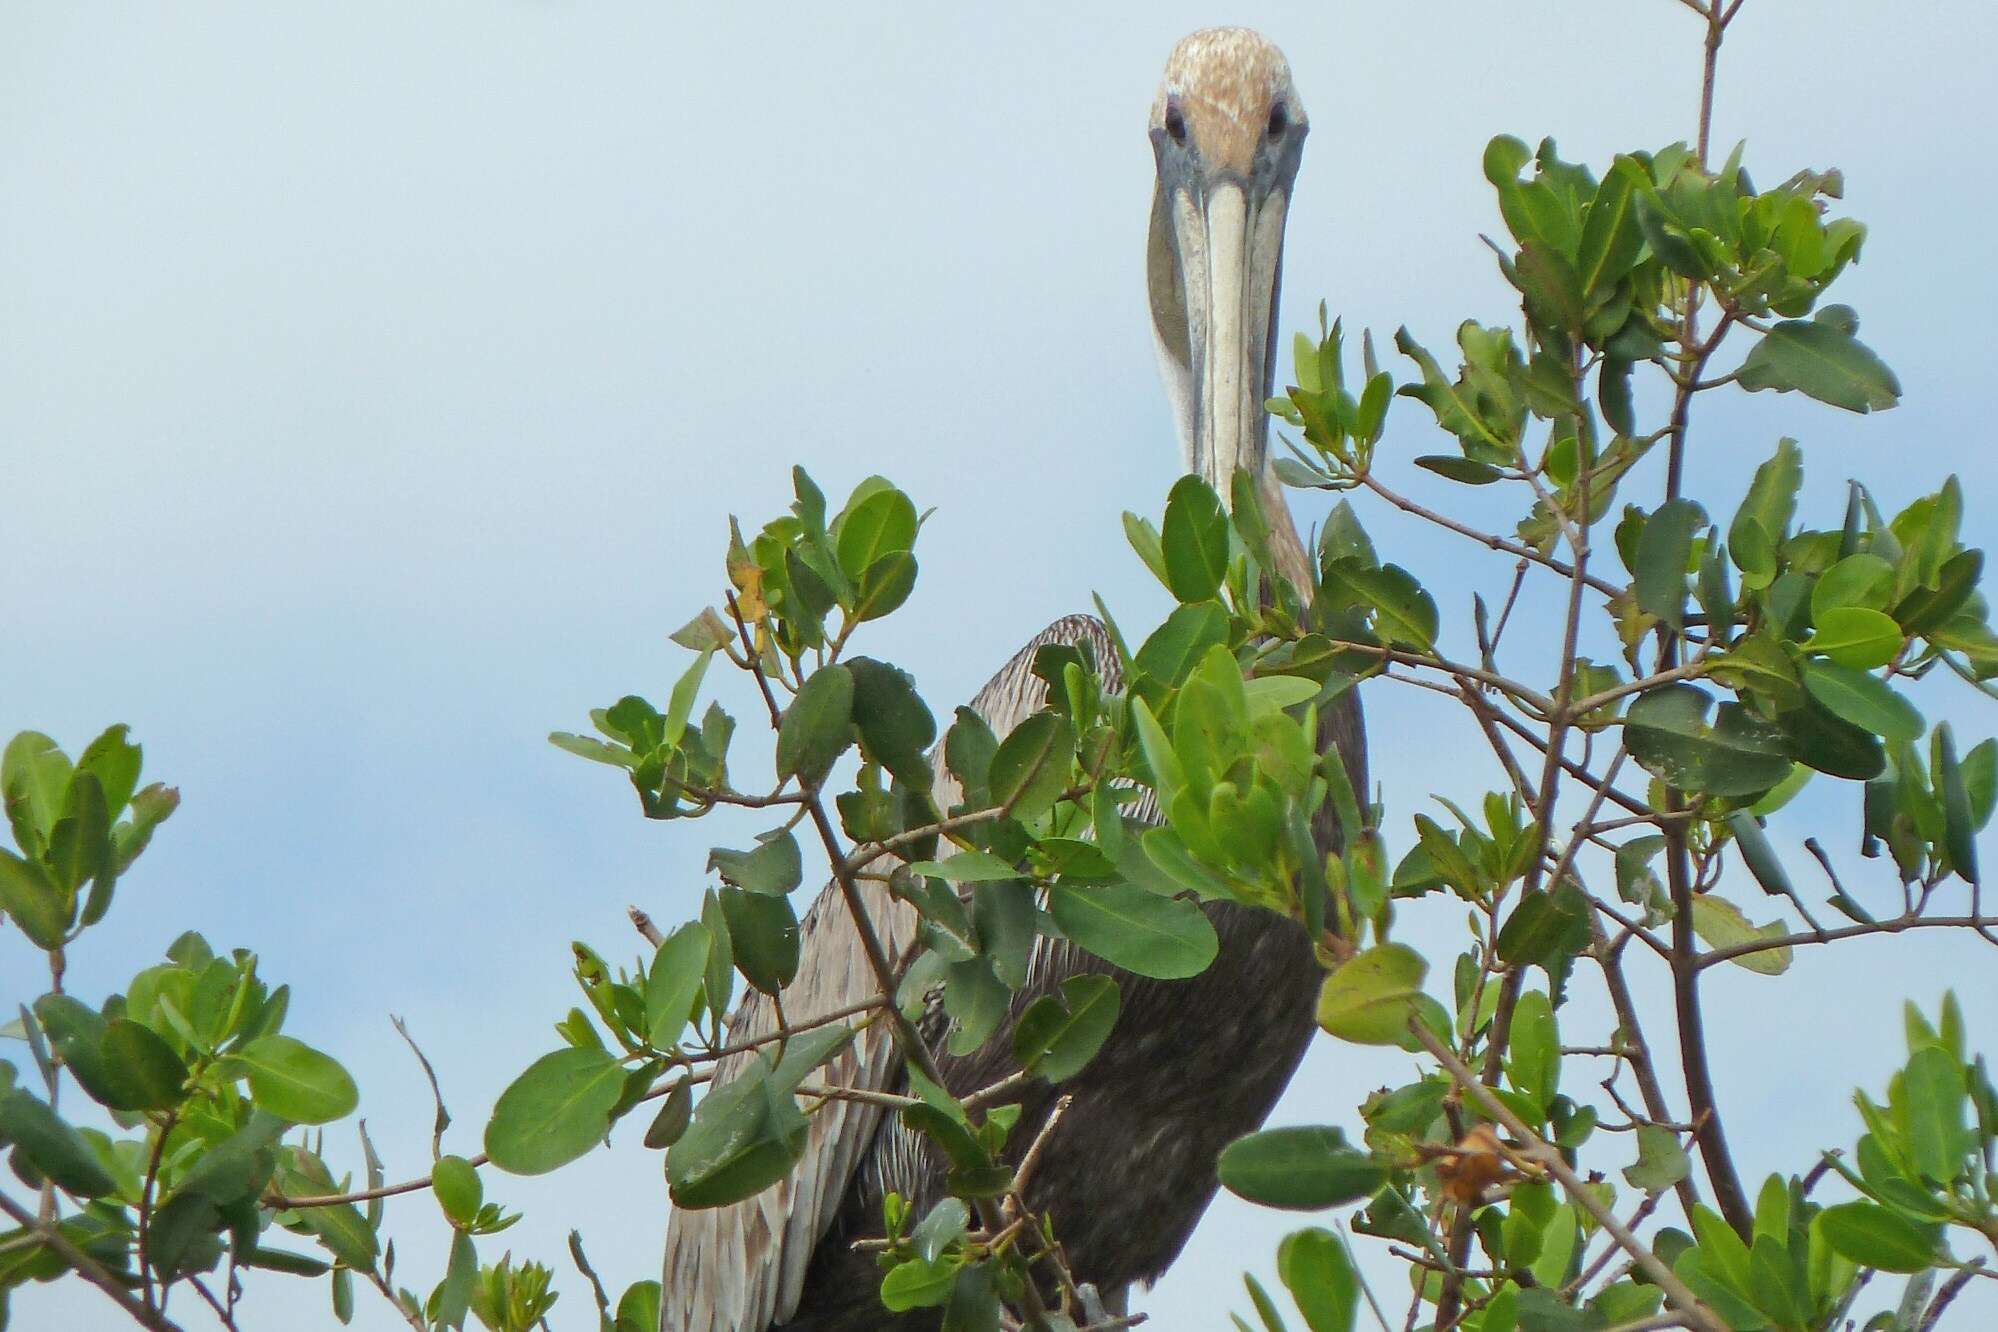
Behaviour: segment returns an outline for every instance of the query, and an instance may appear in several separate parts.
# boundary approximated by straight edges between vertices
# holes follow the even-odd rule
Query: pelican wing
[[[826,1101],[812,1115],[803,1157],[791,1176],[743,1203],[669,1215],[662,1282],[662,1332],[759,1332],[792,1319],[798,1309],[813,1251],[831,1226],[863,1156],[875,1140],[884,1111],[878,1106],[851,1101]],[[835,883],[825,886],[801,923],[801,959],[796,979],[784,992],[786,1012],[794,1022],[863,1002],[878,991],[858,934]],[[1045,684],[1032,673],[1034,654],[1045,645],[1088,645],[1110,690],[1121,688],[1121,668],[1105,628],[1091,616],[1073,616],[1057,621],[1027,643],[977,694],[971,705],[1001,738],[1045,703]],[[862,1028],[852,1045],[823,1069],[824,1083],[873,1090],[891,1090],[900,1076],[891,1032],[884,1022]],[[918,915],[878,884],[862,881],[859,894],[889,958],[902,957],[916,936]],[[777,1031],[777,1014],[768,996],[752,991],[730,1017],[727,1036],[730,1045]],[[962,797],[958,783],[944,770],[941,745],[932,753],[936,800],[943,809]],[[755,1053],[749,1051],[721,1061],[716,1086],[738,1075]]]

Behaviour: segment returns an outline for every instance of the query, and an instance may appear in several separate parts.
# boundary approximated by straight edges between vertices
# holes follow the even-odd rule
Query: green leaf
[[[99,1162],[85,1139],[57,1115],[49,1105],[23,1090],[16,1089],[0,1095],[0,1141],[11,1142],[16,1152],[48,1180],[78,1198],[96,1198],[115,1192],[118,1184]]]
[[[670,694],[668,709],[663,720],[663,742],[670,746],[678,746],[684,736],[687,722],[698,696],[700,686],[713,656],[713,649],[700,653],[675,684]]]
[[[800,933],[796,915],[789,897],[747,892],[733,888],[723,888],[719,894],[722,913],[726,919],[736,968],[753,987],[767,994],[775,994],[795,978],[800,959]]]
[[[1855,606],[1829,607],[1816,618],[1815,633],[1803,646],[1809,651],[1822,654],[1841,666],[1867,670],[1885,665],[1900,652],[1903,641],[1901,630],[1893,619],[1881,611]]]
[[[434,1163],[432,1174],[432,1189],[444,1214],[456,1227],[463,1229],[475,1221],[483,1201],[483,1185],[476,1168],[464,1158],[445,1154]]]
[[[1169,589],[1171,585],[1165,562],[1159,533],[1149,520],[1126,510],[1122,517],[1124,531],[1128,542],[1152,574]]]
[[[169,1110],[186,1098],[187,1067],[170,1045],[150,1028],[122,1017],[107,1022],[101,1047],[106,1065],[115,1072],[117,1100],[105,1102],[113,1109],[129,1111]]]
[[[1100,975],[1081,975],[1064,980],[1060,995],[1042,995],[1021,1014],[1014,1027],[1013,1054],[1024,1070],[1034,1072],[1052,1082],[1060,1082],[1080,1071],[1102,1046],[1116,1024],[1121,998],[1114,978]]]
[[[1195,665],[1214,645],[1227,643],[1229,622],[1227,614],[1219,605],[1209,602],[1177,607],[1137,651],[1135,664],[1142,673],[1168,686],[1180,684]]]
[[[1473,486],[1488,485],[1503,479],[1505,473],[1494,464],[1458,455],[1420,455],[1412,459],[1415,465],[1450,480]]]
[[[1974,833],[1978,825],[1963,765],[1958,763],[1953,735],[1949,724],[1943,723],[1934,732],[1935,778],[1945,817],[1944,845],[1951,867],[1959,877],[1972,884],[1979,882]]]
[[[1896,1211],[1862,1199],[1825,1208],[1813,1221],[1834,1250],[1864,1267],[1891,1272],[1914,1273],[1933,1265],[1938,1255],[1939,1225],[1919,1223]]]
[[[713,1022],[718,1030],[733,993],[734,961],[732,944],[726,915],[716,894],[711,890],[704,895],[700,920],[711,940],[703,981],[703,993]]]
[[[647,1043],[662,1051],[676,1044],[689,1019],[694,1000],[701,991],[712,941],[708,930],[698,922],[688,922],[662,941],[648,970],[644,998]]]
[[[1794,896],[1789,880],[1780,860],[1762,827],[1751,810],[1736,810],[1727,815],[1727,822],[1735,837],[1745,865],[1766,893],[1779,896]]]
[[[913,676],[893,666],[864,657],[853,657],[846,662],[854,682],[852,717],[858,731],[862,752],[904,782],[927,788],[933,776],[926,755],[936,736],[936,723],[929,709],[917,693]]]
[[[128,740],[129,726],[117,724],[108,728],[90,743],[76,761],[76,772],[91,772],[99,783],[109,817],[115,819],[131,799],[136,787],[142,763],[142,749]]]
[[[1821,622],[1827,612],[1837,608],[1855,606],[1875,610],[1885,610],[1893,603],[1895,567],[1880,556],[1869,553],[1857,553],[1842,558],[1820,576],[1812,590],[1811,607],[1814,622]]]
[[[851,740],[855,679],[844,665],[834,664],[820,668],[804,682],[782,717],[776,748],[777,771],[783,777],[797,776],[807,782],[820,781]]]
[[[662,1150],[670,1147],[682,1137],[690,1123],[693,1109],[692,1084],[683,1077],[674,1084],[663,1100],[661,1108],[648,1127],[642,1141],[647,1150]]]
[[[435,1322],[446,1327],[461,1327],[469,1310],[470,1300],[480,1274],[475,1243],[470,1234],[461,1231],[453,1236],[445,1274],[435,1293]]]
[[[50,737],[35,731],[17,732],[0,755],[0,791],[19,846],[29,857],[39,856],[63,798],[72,768],[68,758]]]
[[[840,521],[837,542],[837,557],[840,568],[857,584],[876,561],[890,554],[911,551],[918,527],[918,518],[913,502],[899,490],[887,488],[875,491],[850,510]]]
[[[882,1306],[891,1313],[942,1305],[950,1297],[959,1269],[959,1263],[954,1260],[932,1263],[918,1259],[903,1262],[892,1268],[883,1278],[879,1292]]]
[[[649,1280],[629,1285],[618,1301],[614,1332],[654,1332],[660,1325],[662,1290],[660,1281]]]
[[[1566,880],[1554,892],[1538,891],[1523,894],[1501,929],[1495,945],[1501,960],[1519,965],[1540,965],[1554,970],[1562,959],[1576,954],[1590,942],[1589,911],[1586,899],[1570,880]]]
[[[1706,525],[1706,513],[1698,503],[1678,498],[1663,505],[1646,520],[1636,551],[1635,588],[1638,608],[1656,616],[1673,629],[1681,628],[1694,533]]]
[[[1119,882],[1097,886],[1057,886],[1051,897],[1051,911],[1063,934],[1084,950],[1136,974],[1157,979],[1181,979],[1202,973],[1217,955],[1218,939],[1211,923],[1197,904],[1183,899],[1163,897],[1134,884]]]
[[[231,1055],[231,1067],[240,1065],[247,1075],[252,1099],[258,1107],[295,1124],[322,1124],[351,1114],[358,1103],[358,1089],[344,1068],[331,1057],[289,1036],[267,1035],[255,1039]]]
[[[93,774],[80,770],[73,775],[66,796],[63,813],[50,832],[46,865],[69,902],[84,883],[99,879],[99,894],[104,880],[113,877],[113,845],[111,841],[109,812],[101,785]]]
[[[988,882],[1020,879],[1024,874],[1018,867],[987,853],[974,851],[960,851],[944,860],[912,862],[908,868],[915,874],[958,882]]]
[[[1226,574],[1228,559],[1228,521],[1218,498],[1202,477],[1190,473],[1176,482],[1170,493],[1161,531],[1161,545],[1167,585],[1180,603],[1205,602],[1217,593]]]
[[[1338,587],[1350,597],[1374,609],[1374,630],[1387,642],[1425,652],[1433,649],[1439,626],[1438,610],[1433,599],[1407,571],[1393,564],[1366,567],[1349,558],[1329,562],[1324,570],[1326,587]]]
[[[1751,526],[1760,526],[1762,545],[1784,539],[1795,509],[1796,499],[1802,480],[1801,454],[1796,441],[1786,438],[1779,441],[1776,453],[1757,468],[1747,495],[1731,523],[1727,543],[1740,568],[1747,572],[1750,566],[1741,562],[1743,548],[1755,546],[1757,538],[1746,530]],[[1767,586],[1766,582],[1754,586]]]
[[[808,1123],[790,1093],[772,1087],[769,1064],[760,1060],[740,1076],[710,1093],[698,1106],[688,1131],[668,1152],[667,1173],[672,1201],[681,1208],[695,1209],[722,1206],[750,1197],[787,1175],[804,1150]]]
[[[1293,1232],[1281,1242],[1278,1251],[1278,1271],[1311,1332],[1352,1332],[1359,1294],[1359,1280],[1343,1241],[1335,1234],[1319,1227]]]
[[[1711,947],[1717,950],[1765,939],[1782,938],[1790,932],[1780,920],[1759,927],[1751,924],[1739,907],[1709,891],[1693,898],[1692,922],[1695,933]],[[1784,946],[1750,952],[1729,959],[1735,964],[1763,975],[1778,975],[1788,970],[1794,949]]]
[[[1737,374],[1740,385],[1750,391],[1772,389],[1781,392],[1799,390],[1820,401],[1860,414],[1897,405],[1901,390],[1897,378],[1878,356],[1844,329],[1824,321],[1787,320],[1774,325],[1750,351]]]
[[[1048,811],[1066,788],[1075,747],[1072,724],[1058,713],[1046,709],[1023,720],[1002,740],[990,766],[988,781],[992,803],[1006,807],[1013,818],[1029,823]]]
[[[1622,1172],[1629,1185],[1648,1194],[1656,1194],[1674,1186],[1687,1175],[1691,1164],[1674,1131],[1656,1125],[1640,1125],[1636,1131],[1637,1147],[1637,1160]]]
[[[379,1236],[359,1209],[348,1202],[298,1209],[294,1214],[300,1224],[311,1232],[333,1256],[346,1266],[362,1272],[372,1271],[379,1251]],[[277,1178],[280,1189],[290,1196],[309,1196],[331,1192],[330,1181],[323,1165],[299,1149],[288,1149],[289,1163],[280,1167]],[[299,1165],[301,1158],[311,1161],[315,1167],[310,1173]]]
[[[946,1197],[937,1202],[912,1233],[910,1238],[919,1259],[926,1263],[935,1263],[951,1245],[966,1234],[969,1222],[969,1209],[963,1199]]]
[[[1758,794],[1788,776],[1791,764],[1781,733],[1737,703],[1723,703],[1712,726],[1705,720],[1712,699],[1703,691],[1689,684],[1672,684],[1640,694],[1626,712],[1625,738],[1632,756],[1645,769],[1680,790],[1733,796]]]
[[[1919,712],[1882,679],[1860,670],[1830,662],[1807,660],[1802,670],[1805,689],[1833,714],[1852,724],[1891,741],[1909,743],[1919,739],[1925,725]]]
[[[1531,1101],[1540,1111],[1532,1118],[1537,1122],[1543,1119],[1559,1087],[1560,1063],[1559,1033],[1551,1001],[1546,994],[1538,990],[1526,989],[1519,994],[1514,1012],[1506,1069],[1513,1086]]]
[[[1901,1079],[1906,1138],[1912,1162],[1922,1176],[1936,1184],[1948,1186],[1964,1170],[1974,1142],[1965,1117],[1969,1089],[1960,1060],[1943,1049],[1932,1045],[1913,1051]]]
[[[1635,198],[1640,188],[1649,183],[1644,168],[1633,159],[1620,155],[1599,186],[1585,218],[1578,253],[1577,271],[1585,295],[1599,297],[1611,291],[1637,259],[1643,247],[1644,237],[1638,225]]]
[[[1264,1130],[1237,1139],[1222,1151],[1217,1162],[1221,1182],[1240,1197],[1263,1205],[1291,1210],[1318,1210],[1372,1196],[1386,1182],[1389,1170],[1369,1153],[1349,1147],[1342,1131],[1334,1127],[1301,1126]]]
[[[795,838],[788,828],[781,828],[759,836],[759,846],[747,852],[718,848],[711,849],[707,868],[718,872],[727,884],[752,892],[779,895],[787,894],[797,888],[802,880],[801,853]]]
[[[1423,957],[1404,944],[1379,944],[1346,961],[1324,981],[1316,1011],[1319,1025],[1331,1035],[1355,1043],[1420,1048],[1409,1029],[1410,1018],[1431,1019],[1430,1008],[1441,1014],[1440,1006],[1422,992],[1421,983],[1428,969]],[[1447,1033],[1451,1028],[1446,1014],[1433,1024],[1438,1032]]]
[[[0,909],[15,921],[32,942],[43,949],[60,948],[70,922],[70,914],[65,908],[64,895],[39,862],[28,861],[0,848]]]
[[[493,1164],[510,1173],[528,1175],[547,1173],[587,1153],[603,1139],[609,1128],[611,1111],[622,1095],[627,1070],[609,1053],[599,1048],[571,1048],[544,1055],[532,1064],[499,1096],[484,1136],[485,1149]]]
[[[860,577],[852,618],[854,623],[861,623],[881,618],[893,612],[906,602],[914,587],[918,572],[918,562],[911,552],[894,552],[880,558],[870,565]]]

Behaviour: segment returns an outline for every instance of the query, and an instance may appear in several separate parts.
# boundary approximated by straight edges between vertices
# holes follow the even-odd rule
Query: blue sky
[[[1582,161],[1691,135],[1699,28],[1672,0],[1207,7],[1013,5],[979,14],[866,7],[798,16],[625,4],[29,5],[0,5],[0,593],[0,731],[46,729],[72,748],[124,720],[186,802],[73,961],[73,988],[101,995],[191,924],[296,988],[291,1029],[348,1062],[393,1175],[425,1163],[428,1093],[387,1019],[400,1013],[436,1062],[468,1153],[493,1099],[572,1003],[567,940],[632,955],[625,903],[675,920],[697,900],[705,851],[752,825],[647,825],[616,778],[556,752],[541,737],[628,691],[663,694],[681,658],[664,636],[714,595],[727,511],[756,523],[783,507],[794,461],[836,493],[879,471],[934,507],[916,596],[869,648],[912,669],[940,709],[965,696],[1038,627],[1101,592],[1128,628],[1152,623],[1164,602],[1120,537],[1120,511],[1157,512],[1177,459],[1145,322],[1140,264],[1151,170],[1143,123],[1163,56],[1182,32],[1220,20],[1256,24],[1287,48],[1314,126],[1290,224],[1285,325],[1304,328],[1321,297],[1355,324],[1447,345],[1460,318],[1504,319],[1508,296],[1476,234],[1499,226],[1477,162],[1490,134],[1551,135]],[[1745,136],[1758,179],[1837,164],[1871,239],[1842,291],[1907,389],[1901,409],[1868,419],[1769,394],[1702,405],[1692,476],[1730,503],[1780,433],[1798,435],[1821,507],[1855,474],[1897,504],[1960,472],[1974,545],[1994,538],[1985,417],[1994,121],[1984,110],[1998,20],[1988,8],[1749,0],[1724,57],[1716,141]],[[1851,1086],[1879,1087],[1898,1052],[1899,1000],[1958,987],[1984,1049],[1997,1049],[1998,972],[1988,951],[1918,934],[1800,959],[1789,977],[1714,976],[1709,1013],[1730,1127],[1751,1177],[1852,1138]],[[488,1182],[529,1218],[506,1238],[561,1270],[564,1327],[582,1312],[560,1239],[580,1223],[600,1270],[619,1283],[654,1273],[664,1210],[657,1161],[621,1131],[613,1150],[549,1179]],[[1446,711],[1375,688],[1373,748],[1397,849],[1427,796],[1483,790],[1483,752]],[[1214,1327],[1290,1222],[1222,1201],[1147,1306],[1160,1328]],[[1510,567],[1363,504],[1378,544],[1431,585],[1461,645],[1472,591],[1502,594]],[[1344,1122],[1365,1089],[1404,1079],[1406,1059],[1317,1047],[1276,1117]],[[1442,444],[1409,402],[1392,413],[1385,474],[1412,493],[1446,494],[1405,460]],[[115,1327],[95,1293],[18,1297],[17,1326]],[[443,1230],[420,1197],[390,1212],[408,1272],[438,1271]],[[258,1288],[256,1326],[329,1324],[320,1286]],[[1806,796],[1779,834],[1849,826],[1852,800],[1831,790]],[[0,935],[0,1004],[38,992],[38,959]],[[1991,725],[1962,690],[1924,693],[1975,739]],[[1411,938],[1447,939],[1449,910],[1410,915]],[[1835,1049],[1793,1033],[1824,1018],[1838,1027]],[[1852,863],[1862,894],[1888,890],[1880,868]],[[1604,1028],[1586,987],[1570,1021]],[[357,1327],[397,1325],[364,1301]]]

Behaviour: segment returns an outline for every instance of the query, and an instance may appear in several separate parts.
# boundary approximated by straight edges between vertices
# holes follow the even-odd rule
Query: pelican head
[[[1202,474],[1226,502],[1238,466],[1261,480],[1267,441],[1265,402],[1270,383],[1286,211],[1309,124],[1284,57],[1274,44],[1248,28],[1215,28],[1194,33],[1178,43],[1169,59],[1151,114],[1150,131],[1157,167],[1147,264],[1154,330],[1165,380],[1178,419],[1185,469]]]

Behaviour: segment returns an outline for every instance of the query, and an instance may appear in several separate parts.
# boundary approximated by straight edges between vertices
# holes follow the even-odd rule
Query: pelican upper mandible
[[[1299,923],[1265,910],[1218,902],[1206,907],[1221,942],[1216,961],[1198,977],[1168,982],[1128,975],[1054,937],[1039,936],[1012,1014],[1082,972],[1113,973],[1123,996],[1118,1027],[1097,1057],[1058,1089],[1029,1079],[1013,1095],[1022,1110],[1007,1149],[1015,1155],[1040,1137],[1060,1091],[1071,1103],[1043,1143],[1027,1201],[1050,1217],[1076,1280],[1094,1285],[1111,1311],[1121,1310],[1131,1287],[1153,1282],[1177,1256],[1217,1188],[1216,1159],[1223,1146],[1263,1122],[1309,1043],[1320,974],[1311,939]],[[1157,168],[1146,266],[1154,332],[1181,439],[1183,468],[1206,478],[1226,503],[1238,467],[1258,480],[1279,570],[1308,596],[1312,566],[1266,466],[1267,413],[1285,222],[1308,123],[1283,54],[1262,35],[1238,27],[1196,32],[1174,47],[1151,112],[1150,132]],[[888,1314],[879,1303],[880,1269],[853,1242],[879,1232],[883,1196],[895,1191],[920,1215],[943,1195],[947,1166],[927,1140],[875,1103],[834,1099],[815,1106],[804,1156],[791,1176],[744,1203],[670,1217],[662,1284],[662,1332],[928,1332],[942,1321],[937,1309]],[[784,1001],[793,1020],[850,1007],[876,993],[857,932],[835,885],[827,885],[802,923],[801,965]],[[1045,686],[1032,670],[1035,651],[1049,644],[1087,645],[1111,690],[1123,688],[1116,654],[1100,621],[1080,615],[1059,620],[1027,643],[971,703],[1000,737],[1046,704]],[[950,1089],[959,1096],[1017,1073],[1006,1026],[980,1050],[954,1057],[944,1047],[950,1023],[934,1004],[920,1028]],[[885,1024],[873,1024],[821,1072],[826,1084],[900,1092],[907,1083]],[[1364,735],[1356,696],[1350,691],[1322,714],[1320,746],[1336,746],[1356,790],[1367,790]],[[919,935],[916,911],[871,881],[859,893],[889,956],[902,956]],[[778,1030],[770,999],[752,992],[730,1018],[730,1044]],[[936,804],[948,810],[962,794],[936,757]],[[718,1083],[737,1075],[754,1053],[722,1061]],[[1319,828],[1326,850],[1337,845],[1337,829]]]

